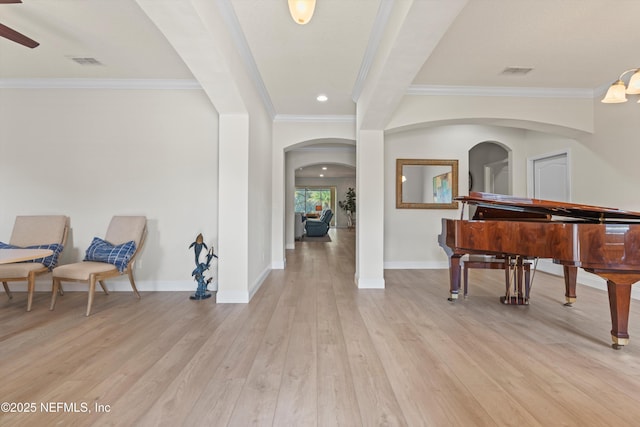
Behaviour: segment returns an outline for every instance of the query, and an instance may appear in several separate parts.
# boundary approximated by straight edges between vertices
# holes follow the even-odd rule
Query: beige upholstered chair
[[[44,215],[42,216],[17,216],[9,243],[10,246],[21,247],[56,246],[53,256],[31,262],[23,262],[0,265],[0,280],[9,298],[13,297],[7,282],[27,282],[27,310],[31,312],[36,276],[47,273],[57,264],[58,256],[66,242],[69,226],[69,217],[61,215]]]
[[[85,255],[85,260],[81,262],[58,266],[53,271],[53,286],[50,310],[55,309],[56,297],[62,281],[76,282],[87,282],[89,286],[86,316],[90,315],[95,293],[95,286],[97,281],[107,295],[108,291],[103,281],[109,278],[127,274],[134,293],[140,299],[133,275],[133,270],[135,257],[143,245],[146,234],[146,218],[142,216],[114,216],[111,221],[104,240],[95,238]],[[132,240],[135,244],[128,256],[116,259],[124,250]]]

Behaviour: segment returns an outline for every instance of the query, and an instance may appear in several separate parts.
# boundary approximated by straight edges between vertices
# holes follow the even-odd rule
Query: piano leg
[[[450,268],[449,266],[450,280],[450,295],[448,299],[450,301],[454,301],[458,299],[458,297],[460,286],[461,273],[460,260],[463,255],[458,254],[454,254],[450,256],[449,260]]]
[[[510,304],[511,298],[511,259],[509,255],[505,255],[504,258],[505,282],[505,296],[503,301],[501,297],[501,299],[504,304]]]
[[[525,293],[523,288],[524,270],[523,259],[521,256],[517,256],[515,261],[517,280],[516,278],[517,286],[517,292],[518,304],[524,304],[524,305],[528,304],[528,298],[525,298]]]
[[[611,336],[613,341],[612,348],[618,349],[627,344],[629,340],[628,327],[629,310],[631,294],[631,284],[616,284],[611,280],[607,280],[607,284],[609,299],[612,324]]]
[[[504,304],[523,305],[529,305],[530,274],[530,266],[528,262],[525,262],[523,257],[518,255],[512,257],[506,254],[504,263],[505,274],[506,292],[504,297],[500,297],[500,301]]]
[[[528,303],[529,299],[531,286],[530,273],[530,263],[525,263],[523,267],[524,268],[525,284],[525,298]]]
[[[563,305],[571,307],[576,300],[576,287],[577,271],[577,267],[568,265],[563,265],[564,273],[565,289],[565,293],[566,303]]]

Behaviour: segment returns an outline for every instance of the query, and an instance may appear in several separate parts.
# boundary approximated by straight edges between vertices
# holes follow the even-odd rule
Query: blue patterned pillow
[[[119,245],[114,245],[104,240],[97,237],[94,237],[92,242],[86,252],[84,260],[87,261],[94,261],[114,264],[121,273],[125,270],[130,259],[136,251],[136,245],[133,240]]]
[[[55,243],[51,244],[36,245],[24,247],[17,246],[0,242],[0,249],[45,249],[52,250],[53,254],[44,258],[40,258],[32,260],[22,261],[25,262],[30,262],[41,263],[50,270],[57,265],[59,255],[63,249],[63,245]]]

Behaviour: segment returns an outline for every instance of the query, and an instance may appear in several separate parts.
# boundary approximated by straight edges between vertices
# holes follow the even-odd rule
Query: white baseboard
[[[265,268],[258,278],[256,280],[252,286],[250,287],[249,300],[252,298],[262,285],[270,273],[271,272],[271,268]]]
[[[382,278],[356,278],[357,287],[360,289],[385,289],[385,280]]]
[[[197,288],[197,283],[193,280],[161,281],[152,281],[136,280],[136,287],[141,292],[157,291],[162,292],[191,291],[195,292]],[[216,301],[220,303],[248,303],[253,296],[259,289],[270,273],[271,268],[265,268],[264,270],[252,285],[249,291],[225,291],[224,288],[217,291],[216,296]],[[108,290],[116,292],[130,292],[132,289],[127,277],[123,276],[104,281]],[[52,281],[50,277],[44,276],[36,280],[36,292],[51,292]],[[63,282],[62,285],[65,292],[87,291],[87,285],[83,283],[71,282]],[[10,288],[18,292],[26,292],[26,282],[22,283],[15,282],[9,284]]]
[[[388,262],[384,262],[384,269],[440,269],[449,267],[448,261],[392,261]]]
[[[250,299],[248,291],[218,290],[216,297],[216,303],[248,303]]]
[[[197,283],[193,280],[167,281],[153,281],[135,280],[136,287],[140,292],[159,291],[195,291],[197,288]],[[105,283],[108,290],[116,292],[124,292],[133,290],[126,276],[106,280]],[[63,289],[66,291],[87,291],[88,285],[83,283],[73,282],[62,282]],[[36,292],[50,292],[52,285],[51,279],[39,278],[36,282]],[[9,283],[10,288],[19,292],[26,291],[26,282],[20,283],[16,282],[14,283]]]

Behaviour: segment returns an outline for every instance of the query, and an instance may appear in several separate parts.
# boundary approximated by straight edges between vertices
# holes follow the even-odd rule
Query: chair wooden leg
[[[5,292],[10,300],[13,296],[10,290],[7,282],[2,282]]]
[[[137,297],[137,298],[141,298],[141,297],[138,291],[133,277],[133,273],[131,268],[129,268],[128,271],[128,275],[130,282],[131,285],[134,292]]]
[[[90,280],[88,294],[88,303],[87,307],[86,316],[90,316],[91,309],[93,302],[95,294],[95,291],[96,279],[94,275],[91,275]]]
[[[57,296],[60,288],[60,280],[56,278],[54,278],[52,284],[52,295],[51,299],[50,310],[54,310]]]
[[[107,288],[105,284],[102,280],[100,280],[98,281],[105,294],[109,295],[108,289]]]
[[[35,288],[35,274],[31,273],[29,273],[28,278],[28,293],[27,308],[27,312],[31,311],[33,299]]]
[[[63,296],[64,295],[64,291],[61,283],[59,281],[59,286],[58,291],[59,295]]]

